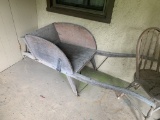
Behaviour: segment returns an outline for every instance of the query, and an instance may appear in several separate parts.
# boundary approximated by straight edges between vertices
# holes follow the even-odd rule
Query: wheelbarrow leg
[[[78,94],[75,83],[73,79],[74,78],[72,78],[68,76],[66,76],[71,87],[74,94],[75,93],[77,97],[78,95]]]
[[[96,70],[96,63],[94,58],[94,56],[91,60],[92,65],[94,70]]]

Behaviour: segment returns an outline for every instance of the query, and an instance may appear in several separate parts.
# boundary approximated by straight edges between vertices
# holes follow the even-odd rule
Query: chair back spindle
[[[142,33],[139,38],[137,45],[136,63],[136,78],[139,79],[139,71],[142,69],[147,69],[154,70],[158,72],[160,72],[160,29],[158,28],[152,27],[147,29],[143,32]]]

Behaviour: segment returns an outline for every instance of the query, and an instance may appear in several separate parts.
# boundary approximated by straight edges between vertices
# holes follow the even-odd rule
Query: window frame
[[[60,5],[56,4],[56,0],[47,0],[47,6],[46,10],[50,12],[52,12],[68,15],[77,17],[91,20],[107,23],[110,23],[111,21],[112,13],[114,5],[115,0],[105,0],[105,4],[104,8],[105,6],[103,13],[101,12],[96,11],[88,9],[81,8],[75,7],[64,5]]]

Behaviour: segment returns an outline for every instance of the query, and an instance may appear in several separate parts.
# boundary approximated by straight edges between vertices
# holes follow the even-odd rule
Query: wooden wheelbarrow
[[[78,95],[78,93],[74,82],[72,78],[74,78],[82,82],[88,83],[89,84],[98,86],[104,88],[113,90],[136,98],[146,103],[151,106],[151,107],[156,108],[156,106],[155,102],[149,99],[126,88],[122,88],[117,86],[102,83],[81,74],[80,75],[81,71],[88,62],[92,63],[94,69],[96,69],[96,64],[94,58],[95,55],[100,55],[110,57],[137,57],[135,56],[137,55],[133,54],[113,53],[104,51],[97,50],[96,42],[95,39],[91,33],[85,28],[81,26],[69,23],[54,23],[49,25],[35,31],[24,36],[24,40],[27,46],[27,50],[22,54],[41,63],[62,73],[66,75],[72,89],[75,94]]]

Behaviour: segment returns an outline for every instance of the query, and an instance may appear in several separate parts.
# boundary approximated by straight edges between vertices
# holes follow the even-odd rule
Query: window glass
[[[65,5],[69,5],[70,6],[83,8],[90,9],[94,10],[103,11],[104,6],[105,2],[105,0],[56,0],[57,5],[58,4]]]
[[[88,19],[101,22],[109,23],[111,22],[112,14],[113,9],[115,0],[46,0],[47,2],[47,8],[46,10],[50,12],[60,13],[61,14],[73,16],[82,18],[87,19]]]

